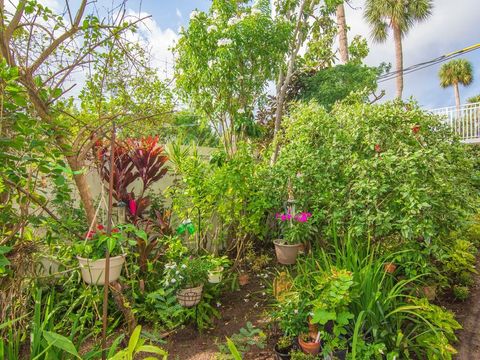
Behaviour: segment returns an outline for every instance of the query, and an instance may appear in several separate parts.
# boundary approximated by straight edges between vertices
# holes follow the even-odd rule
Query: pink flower
[[[136,215],[137,207],[136,201],[132,199],[133,200],[129,200],[129,210],[131,214],[135,216]]]
[[[287,215],[283,214],[281,216],[281,221],[286,221],[287,219]]]
[[[101,231],[102,230],[104,230],[104,226],[100,224],[98,224],[97,227],[97,229]]]

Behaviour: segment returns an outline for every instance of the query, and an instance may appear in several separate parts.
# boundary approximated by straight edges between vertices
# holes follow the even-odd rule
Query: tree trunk
[[[81,173],[73,175],[74,180],[80,196],[80,199],[85,211],[88,225],[95,221],[95,208],[93,202],[93,198],[88,184],[86,175],[85,170],[86,165],[82,162],[78,161],[75,155],[70,156],[66,156],[67,161],[72,171]]]
[[[402,98],[403,88],[403,61],[402,38],[402,34],[400,29],[397,24],[393,23],[393,32],[395,45],[396,65],[397,76],[396,77],[396,96],[399,100]]]
[[[457,112],[458,114],[460,111],[461,102],[460,99],[459,87],[458,83],[454,83],[453,85],[454,89],[455,101]]]
[[[344,4],[339,4],[336,9],[336,13],[338,30],[339,48],[340,56],[340,61],[345,64],[349,61],[348,46],[347,29]]]

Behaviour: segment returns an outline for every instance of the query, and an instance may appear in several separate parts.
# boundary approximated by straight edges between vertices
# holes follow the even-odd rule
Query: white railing
[[[461,105],[459,109],[454,106],[430,110],[433,114],[443,116],[446,124],[450,126],[454,132],[460,136],[463,142],[468,143],[480,143],[480,102]]]

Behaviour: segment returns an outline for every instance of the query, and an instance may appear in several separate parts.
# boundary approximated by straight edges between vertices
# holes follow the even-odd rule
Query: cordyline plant
[[[158,137],[148,137],[140,139],[128,139],[123,142],[116,144],[115,151],[113,182],[113,196],[118,203],[122,202],[126,204],[128,209],[127,215],[132,222],[136,222],[141,219],[144,212],[150,203],[149,197],[145,195],[146,190],[154,183],[164,177],[167,172],[165,165],[168,159],[164,152],[163,146],[158,145]],[[100,175],[104,181],[108,182],[110,177],[110,148],[108,144],[98,143],[96,148],[97,158],[97,162]],[[127,188],[139,178],[142,183],[142,190],[137,196],[133,190],[129,192]]]

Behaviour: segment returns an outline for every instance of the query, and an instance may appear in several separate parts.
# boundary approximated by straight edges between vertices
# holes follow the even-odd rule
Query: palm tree
[[[433,0],[366,0],[366,5],[364,15],[365,18],[372,28],[371,35],[374,41],[381,42],[385,42],[388,37],[388,29],[392,29],[394,38],[396,59],[396,72],[397,70],[396,85],[397,89],[396,96],[401,99],[403,91],[403,60],[402,39],[408,32],[416,22],[420,22],[425,20],[430,16],[433,5]]]
[[[337,6],[336,11],[337,22],[339,41],[339,45],[340,59],[343,64],[347,63],[349,59],[348,48],[347,27],[346,23],[344,3],[343,2]]]
[[[442,65],[439,72],[440,81],[440,85],[444,88],[451,86],[453,86],[454,90],[457,113],[459,112],[460,108],[460,102],[459,83],[467,87],[473,80],[473,71],[471,63],[464,59],[456,59]]]

